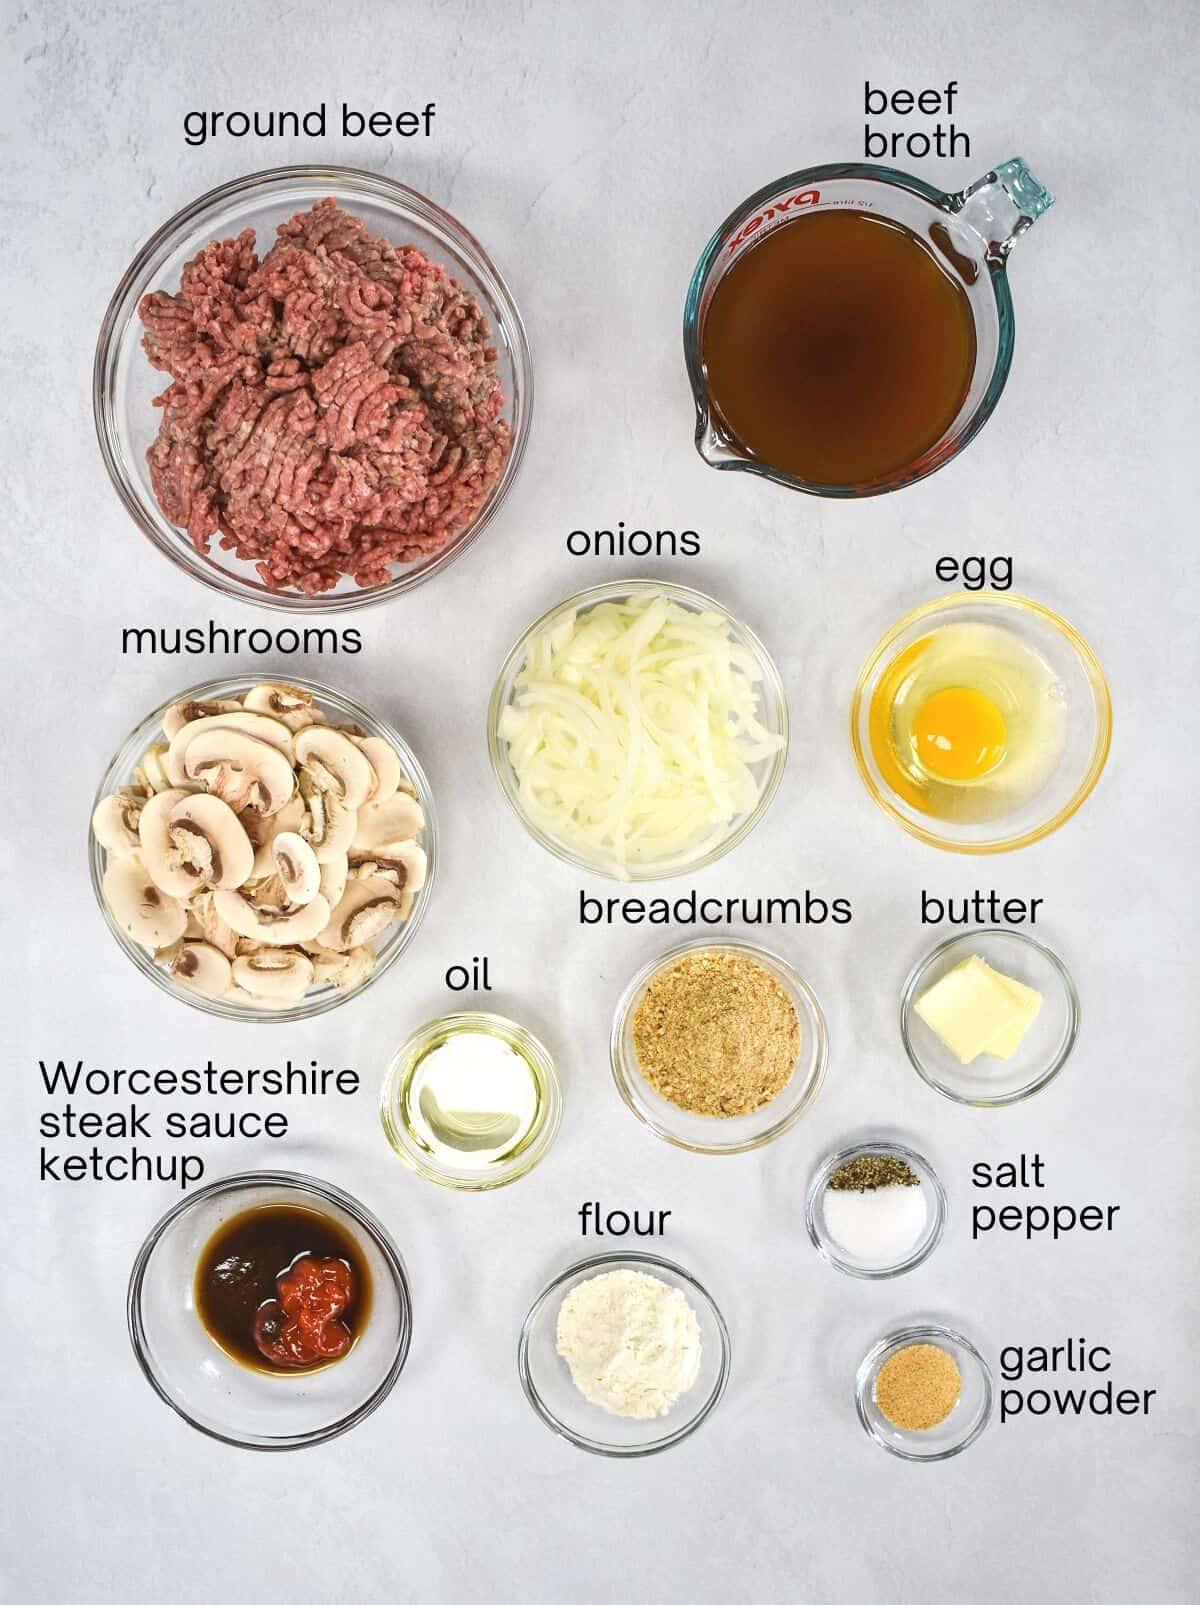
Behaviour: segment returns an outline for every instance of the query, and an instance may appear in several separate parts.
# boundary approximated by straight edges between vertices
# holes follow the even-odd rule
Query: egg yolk
[[[917,760],[927,772],[942,780],[956,782],[975,780],[989,773],[1004,756],[1006,737],[1005,718],[994,702],[979,690],[961,687],[948,687],[929,696],[917,711],[913,725],[913,741]]]

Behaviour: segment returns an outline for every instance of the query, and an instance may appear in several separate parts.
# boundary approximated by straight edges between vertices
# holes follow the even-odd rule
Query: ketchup
[[[342,1259],[302,1254],[277,1281],[277,1298],[265,1301],[257,1310],[253,1330],[254,1342],[262,1355],[274,1364],[285,1368],[306,1367],[345,1355],[354,1340],[350,1329],[341,1318],[355,1301],[355,1279],[351,1267]]]
[[[208,1335],[230,1356],[253,1370],[293,1374],[334,1363],[349,1352],[370,1317],[373,1283],[359,1240],[341,1222],[319,1211],[292,1204],[269,1203],[246,1210],[225,1222],[208,1242],[199,1260],[194,1286],[196,1311]]]

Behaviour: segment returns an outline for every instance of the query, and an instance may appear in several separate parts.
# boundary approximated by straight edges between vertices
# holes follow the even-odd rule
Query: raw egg
[[[952,686],[933,693],[919,707],[913,720],[912,735],[914,755],[922,767],[941,780],[952,782],[974,781],[989,773],[1004,756],[1007,732],[1003,715],[992,699],[980,690],[962,686]]]
[[[1049,664],[1017,632],[992,623],[952,622],[937,627],[902,650],[882,674],[872,696],[869,719],[870,745],[882,779],[899,798],[925,813],[940,819],[976,822],[1014,813],[1041,789],[1060,758],[1065,741],[1066,711]]]

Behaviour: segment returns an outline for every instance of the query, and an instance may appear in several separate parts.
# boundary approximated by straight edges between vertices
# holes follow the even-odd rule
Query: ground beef
[[[163,409],[159,436],[147,454],[153,487],[163,513],[205,553],[215,532],[222,547],[253,563],[268,587],[316,593],[333,588],[344,573],[364,587],[387,581],[393,565],[433,555],[473,520],[499,478],[510,446],[489,326],[476,300],[415,246],[395,246],[369,233],[363,223],[328,198],[279,227],[275,246],[259,261],[253,231],[207,245],[183,270],[179,293],[151,292],[139,304],[149,362],[174,380],[154,404]]]

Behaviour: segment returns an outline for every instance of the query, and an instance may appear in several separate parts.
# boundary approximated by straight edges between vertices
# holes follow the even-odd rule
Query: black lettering
[[[48,1095],[55,1096],[58,1092],[61,1085],[68,1095],[73,1096],[83,1070],[83,1060],[77,1060],[73,1073],[67,1070],[64,1061],[59,1059],[52,1073],[48,1072],[45,1060],[38,1061],[44,1086]]]

